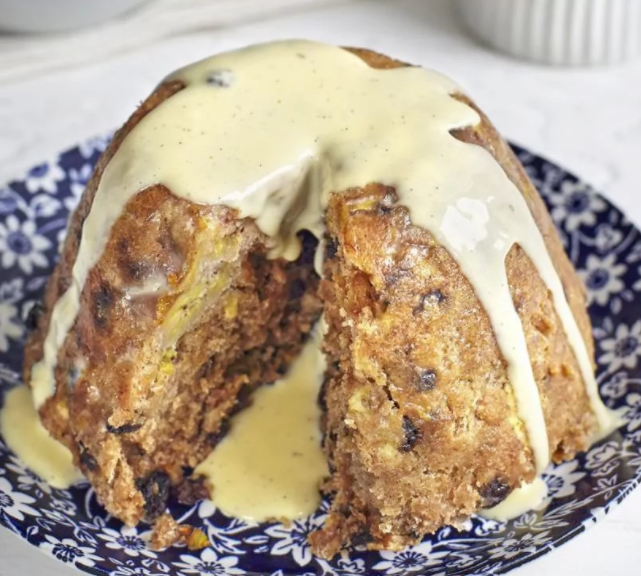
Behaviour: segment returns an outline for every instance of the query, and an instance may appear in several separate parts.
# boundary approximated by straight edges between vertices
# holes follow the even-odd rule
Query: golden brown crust
[[[112,228],[104,253],[89,274],[81,293],[79,314],[59,352],[55,371],[56,391],[39,412],[46,428],[71,449],[76,463],[89,478],[105,508],[130,525],[162,514],[172,487],[182,481],[184,469],[194,468],[222,436],[226,419],[241,406],[250,391],[260,383],[274,381],[297,354],[320,309],[315,293],[318,279],[313,271],[310,240],[306,239],[302,256],[297,262],[266,259],[266,238],[252,221],[238,219],[236,211],[225,207],[195,204],[175,196],[163,186],[157,184],[133,196]],[[25,379],[28,383],[31,366],[40,359],[53,305],[67,287],[78,248],[78,238],[106,164],[130,129],[158,104],[177,91],[179,85],[160,86],[118,134],[102,158],[71,223],[62,258],[49,283],[45,299],[45,314],[29,341],[25,358]]]
[[[51,310],[58,299],[68,288],[71,276],[71,271],[77,255],[83,223],[91,208],[103,172],[109,162],[126,136],[138,123],[145,116],[166,99],[182,88],[181,83],[173,82],[162,85],[143,102],[122,127],[116,133],[95,167],[91,178],[77,208],[72,215],[70,219],[60,259],[47,285],[43,302],[45,313],[41,318],[37,329],[30,336],[25,348],[25,370],[24,375],[26,383],[30,381],[30,372],[32,365],[41,358],[43,341],[48,332]]]
[[[322,293],[329,329],[325,344],[332,365],[325,386],[325,446],[333,472],[326,489],[335,496],[327,525],[310,538],[315,553],[329,558],[350,541],[365,543],[371,548],[400,549],[445,524],[451,524],[482,507],[496,504],[516,486],[534,477],[533,457],[519,418],[507,373],[488,318],[455,261],[426,231],[411,225],[411,212],[397,205],[394,189],[372,185],[332,197],[327,215],[330,253],[325,265]],[[546,288],[528,256],[516,245],[505,260],[513,300],[524,327],[536,381],[542,396],[551,452],[557,460],[570,457],[585,447],[595,423],[578,368]],[[590,351],[592,345],[582,286],[562,248],[544,204],[507,145],[482,113],[479,126],[455,132],[454,136],[473,145],[481,145],[493,155],[524,196],[545,241]],[[402,64],[361,50],[355,53],[377,68]],[[473,107],[468,97],[456,95],[458,99]]]
[[[592,430],[596,423],[590,410],[589,403],[578,367],[550,298],[542,298],[547,291],[531,261],[522,250],[512,250],[505,262],[513,299],[525,328],[531,358],[543,400],[551,454],[556,462],[573,457],[576,452],[587,448],[586,431]],[[591,358],[595,355],[584,287],[565,252],[560,239],[544,203],[513,152],[479,108],[467,96],[457,95],[459,99],[474,108],[480,114],[481,122],[477,127],[455,133],[455,137],[472,144],[483,146],[491,153],[523,195],[546,244],[547,249],[564,288],[565,293]],[[536,283],[536,298],[522,289]],[[547,352],[542,362],[538,351],[542,347]],[[545,339],[533,349],[534,344],[541,336]]]

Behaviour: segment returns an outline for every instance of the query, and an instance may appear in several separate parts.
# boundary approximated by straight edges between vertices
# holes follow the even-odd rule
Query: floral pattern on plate
[[[641,472],[641,233],[613,206],[580,180],[553,164],[519,148],[515,150],[546,201],[571,258],[588,287],[596,347],[600,392],[607,405],[620,411],[627,423],[619,431],[576,459],[547,469],[544,477],[550,494],[542,506],[506,523],[473,517],[459,530],[446,526],[419,544],[400,553],[353,550],[329,562],[312,556],[306,536],[322,523],[328,508],[326,500],[315,514],[288,527],[281,524],[257,524],[224,517],[209,500],[190,507],[172,504],[171,511],[178,520],[200,528],[209,537],[210,547],[194,553],[179,545],[157,553],[148,548],[149,527],[127,528],[104,512],[90,487],[83,485],[67,490],[54,489],[28,471],[0,440],[0,524],[66,564],[94,574],[117,576],[155,576],[203,574],[222,576],[399,575],[432,576],[504,573],[564,543],[597,521],[639,484]],[[96,138],[30,170],[24,179],[0,188],[0,404],[5,391],[19,384],[28,310],[40,297],[57,257],[57,248],[64,235],[69,212],[73,209],[108,138]]]

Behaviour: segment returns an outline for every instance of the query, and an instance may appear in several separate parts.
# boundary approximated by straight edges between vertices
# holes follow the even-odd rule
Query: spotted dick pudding
[[[155,544],[169,545],[178,533],[166,507],[175,496],[216,497],[216,479],[204,483],[193,471],[229,433],[230,416],[251,404],[256,389],[285,375],[319,321],[326,368],[317,400],[326,474],[318,487],[332,503],[325,525],[309,537],[314,553],[327,559],[356,543],[372,549],[400,550],[445,525],[455,525],[476,512],[499,518],[537,505],[545,495],[540,475],[548,463],[570,459],[613,428],[614,420],[600,400],[594,377],[593,346],[583,287],[564,252],[546,208],[516,157],[483,113],[455,83],[440,74],[369,51],[304,41],[281,41],[217,55],[175,72],[163,81],[124,124],[102,156],[72,218],[59,262],[47,285],[42,312],[27,345],[23,370],[42,423],[52,436],[67,447],[108,512],[127,524],[156,523]],[[269,418],[280,418],[298,405],[278,405]]]

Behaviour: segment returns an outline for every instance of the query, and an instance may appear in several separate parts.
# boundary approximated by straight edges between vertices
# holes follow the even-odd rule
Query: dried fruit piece
[[[209,498],[209,491],[205,484],[205,478],[202,476],[185,478],[178,486],[175,490],[175,496],[179,503],[190,506],[201,500]]]
[[[162,515],[166,507],[170,492],[170,478],[165,472],[159,471],[154,471],[145,479],[137,478],[136,483],[145,501],[145,511],[147,520],[152,521]]]
[[[400,447],[400,451],[407,452],[411,451],[419,439],[421,435],[420,431],[414,424],[408,416],[403,416],[403,424],[404,442]]]
[[[27,329],[31,331],[35,330],[38,326],[40,320],[43,315],[45,310],[43,305],[39,302],[35,302],[29,310],[25,322]]]
[[[112,424],[107,423],[106,428],[109,433],[116,434],[122,434],[131,433],[136,431],[140,429],[143,425],[143,423],[128,423],[121,426],[116,427],[111,425]]]
[[[417,381],[416,382],[416,386],[419,391],[430,391],[435,387],[437,379],[437,374],[435,370],[429,369],[421,369],[419,372]]]
[[[196,551],[208,547],[210,543],[207,535],[201,529],[186,525],[180,525],[180,532],[187,546],[190,551]]]
[[[512,490],[509,486],[499,479],[496,478],[484,486],[479,491],[479,493],[482,498],[481,505],[484,508],[490,508],[499,504],[507,497]]]

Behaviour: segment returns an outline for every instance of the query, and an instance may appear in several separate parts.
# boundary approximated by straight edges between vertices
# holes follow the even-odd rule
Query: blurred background
[[[110,134],[170,71],[221,50],[278,38],[310,38],[344,45],[368,47],[406,61],[443,71],[464,87],[509,139],[570,169],[618,204],[638,226],[641,222],[641,0],[0,0],[0,184],[23,175],[28,169],[83,141]],[[641,563],[641,491],[637,490],[624,504],[586,534],[539,560],[514,572],[515,576],[637,574]],[[0,576],[71,576],[71,570],[32,550],[3,529],[0,533]]]

